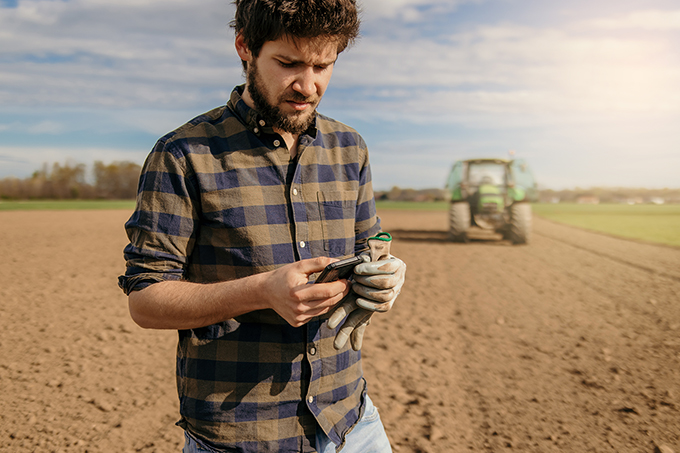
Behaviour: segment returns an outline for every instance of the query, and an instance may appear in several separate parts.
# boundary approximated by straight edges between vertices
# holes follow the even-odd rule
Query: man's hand
[[[354,282],[352,286],[353,291],[359,296],[355,303],[360,307],[373,312],[386,312],[391,308],[395,300],[400,293],[405,279],[406,265],[402,260],[389,254],[389,258],[378,261],[363,263],[356,266],[354,270]]]
[[[405,279],[406,264],[401,260],[391,255],[388,259],[374,262],[367,262],[357,265],[354,270],[354,282],[352,286],[353,292],[344,298],[341,304],[335,309],[328,322],[329,328],[333,329],[338,326],[343,319],[347,318],[336,335],[334,345],[336,349],[341,349],[349,338],[351,342],[353,349],[357,351],[361,349],[365,329],[370,323],[370,318],[374,312],[385,312],[390,309],[400,292]]]
[[[294,327],[302,326],[312,318],[326,313],[350,291],[349,283],[345,280],[313,285],[307,284],[309,275],[320,270],[337,259],[322,257],[289,264],[275,270],[234,280],[205,284],[182,281],[171,281],[159,282],[139,291],[133,291],[128,298],[131,316],[136,323],[145,328],[184,330],[207,326],[257,310],[273,309]]]
[[[338,280],[333,282],[314,284],[308,284],[309,276],[314,273],[321,271],[324,267],[337,259],[322,257],[299,261],[286,265],[272,272],[267,278],[267,297],[270,308],[274,310],[293,327],[299,327],[305,324],[314,317],[325,314],[350,292],[348,280]]]
[[[379,233],[379,235],[368,240],[369,251],[361,255],[365,261],[354,268],[354,282],[352,286],[352,293],[343,299],[342,303],[335,309],[328,322],[329,328],[335,329],[345,317],[345,322],[336,335],[334,345],[336,349],[341,349],[349,338],[353,348],[356,352],[361,349],[364,332],[370,321],[373,312],[385,312],[390,309],[400,292],[405,279],[406,266],[404,262],[390,254],[391,236],[386,233]]]

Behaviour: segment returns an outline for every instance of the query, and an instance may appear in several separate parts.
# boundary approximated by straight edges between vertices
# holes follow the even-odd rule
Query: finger
[[[354,275],[354,281],[362,285],[380,289],[386,289],[394,287],[398,284],[402,277],[397,274],[387,274],[383,275]]]
[[[352,290],[358,295],[364,298],[369,299],[376,302],[382,303],[387,302],[392,299],[398,294],[400,289],[396,287],[385,289],[378,289],[367,286],[362,285],[356,282],[352,286]]]
[[[338,261],[338,258],[320,257],[308,259],[297,261],[300,271],[310,276],[313,273],[321,271],[324,267],[333,262]]]
[[[344,279],[325,283],[300,285],[293,290],[295,296],[300,302],[309,301],[318,301],[333,298],[339,295],[345,296],[349,291],[350,286],[348,281]]]
[[[319,300],[310,300],[289,305],[286,311],[278,313],[285,319],[294,327],[298,327],[305,324],[313,318],[327,313],[335,307],[343,299],[343,294],[340,294],[331,298]]]
[[[378,303],[374,301],[362,298],[357,299],[356,303],[359,308],[367,310],[373,312],[379,312],[383,313],[389,311],[393,305],[396,299],[396,295],[395,297],[387,302],[382,303]]]
[[[315,317],[321,316],[331,311],[337,302],[326,305],[320,305],[316,307],[309,309],[305,314],[309,319],[309,320]]]
[[[405,266],[404,262],[395,257],[393,257],[388,259],[372,262],[358,264],[354,269],[354,273],[358,275],[366,275],[389,274],[395,273],[400,269]]]
[[[328,327],[331,329],[335,329],[340,323],[344,319],[353,311],[357,309],[355,301],[356,297],[354,295],[346,296],[346,299],[337,306],[328,320]]]
[[[347,318],[345,322],[337,333],[334,341],[334,345],[335,349],[342,349],[346,343],[356,326],[360,324],[365,318],[370,317],[370,312],[363,310],[354,310]]]
[[[367,317],[358,325],[356,327],[352,332],[350,336],[350,339],[353,350],[358,351],[362,348],[363,336],[366,328],[370,323],[371,314],[369,313],[368,317]]]

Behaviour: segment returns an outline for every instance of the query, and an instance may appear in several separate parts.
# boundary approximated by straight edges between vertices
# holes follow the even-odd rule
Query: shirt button
[[[313,396],[309,396],[308,398],[308,402],[311,403],[315,402],[314,401],[314,397]]]
[[[275,147],[279,147],[280,146],[280,142],[279,140],[275,140],[273,143]]]
[[[260,120],[259,122],[260,126],[264,126],[263,127],[267,124],[266,123],[264,120]]]
[[[307,247],[306,246],[306,243],[303,241],[300,242],[300,247],[303,248]]]
[[[255,127],[253,130],[253,131],[255,134],[259,133],[259,128]]]
[[[298,194],[298,190],[297,189],[293,189],[293,195],[297,195]]]
[[[311,355],[315,355],[316,353],[316,349],[317,348],[313,347],[309,349],[311,350],[309,351]]]

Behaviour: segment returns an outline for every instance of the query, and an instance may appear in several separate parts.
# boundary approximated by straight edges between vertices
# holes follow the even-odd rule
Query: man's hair
[[[233,0],[236,7],[235,19],[230,24],[237,34],[241,32],[248,48],[254,57],[258,57],[263,45],[268,41],[274,41],[284,36],[288,36],[294,39],[299,38],[326,38],[337,41],[339,53],[352,44],[358,36],[359,32],[360,19],[355,0]]]

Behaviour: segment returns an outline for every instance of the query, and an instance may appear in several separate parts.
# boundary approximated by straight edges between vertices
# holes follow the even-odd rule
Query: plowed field
[[[465,245],[446,242],[446,212],[381,211],[384,229],[394,235],[393,253],[408,263],[407,282],[391,313],[375,316],[364,341],[364,367],[371,392],[396,452],[632,452],[677,451],[680,447],[680,249],[643,244],[590,233],[534,218],[534,241],[525,247],[482,236]],[[84,211],[0,212],[2,230],[0,280],[0,452],[179,452],[183,433],[176,427],[177,405],[174,378],[175,332],[141,330],[129,318],[125,297],[115,284],[124,267],[122,251],[127,241],[122,227],[129,211]]]

